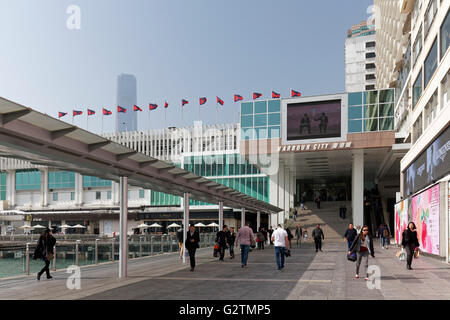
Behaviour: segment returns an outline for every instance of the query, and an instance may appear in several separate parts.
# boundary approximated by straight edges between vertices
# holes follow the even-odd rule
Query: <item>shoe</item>
[[[315,251],[318,252],[318,250]]]
[[[367,277],[363,280],[368,281],[369,281],[369,278]]]
[[[357,274],[356,273],[355,278],[359,278],[359,275]]]
[[[412,270],[412,267],[411,266],[407,266],[408,271],[409,270]]]
[[[323,252],[321,249],[319,250],[322,252]]]
[[[244,268],[244,265],[241,265],[242,268]]]
[[[52,279],[53,277],[49,275],[48,277],[47,275],[47,279]]]
[[[193,272],[194,270],[194,268],[191,268],[190,271]]]
[[[41,276],[42,275],[38,273],[37,276],[37,280],[39,281]]]

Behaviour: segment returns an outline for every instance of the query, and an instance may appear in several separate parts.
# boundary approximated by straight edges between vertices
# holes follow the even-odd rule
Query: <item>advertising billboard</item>
[[[440,255],[440,246],[439,231],[440,227],[439,222],[439,213],[440,203],[439,184],[436,185],[422,192],[411,199],[411,221],[414,222],[417,228],[417,234],[420,245],[420,249],[425,252],[437,255]]]
[[[406,229],[409,222],[409,214],[411,210],[410,205],[410,201],[409,199],[405,199],[395,205],[395,243],[397,244],[401,244],[403,231]]]
[[[336,100],[318,101],[311,102],[291,103],[287,103],[287,141],[339,137],[341,136],[341,99]]]
[[[410,195],[440,179],[450,172],[450,153],[448,158],[447,154],[450,150],[450,127],[448,127],[426,150],[422,152],[418,158],[408,167],[404,176],[405,181],[404,182],[406,195]]]

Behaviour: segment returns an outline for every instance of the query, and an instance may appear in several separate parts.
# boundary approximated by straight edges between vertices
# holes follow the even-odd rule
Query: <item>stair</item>
[[[342,240],[349,223],[352,222],[351,207],[351,201],[331,201],[327,202],[321,202],[321,208],[317,210],[315,202],[307,202],[304,206],[304,210],[300,210],[298,206],[298,212],[296,222],[291,215],[290,219],[285,224],[285,226],[291,229],[293,235],[295,236],[295,229],[298,224],[302,225],[303,230],[307,229],[309,238],[311,238],[312,231],[316,226],[318,222],[324,233],[325,240],[329,239],[336,240]],[[339,209],[344,203],[347,209],[346,216],[344,220],[339,217]]]

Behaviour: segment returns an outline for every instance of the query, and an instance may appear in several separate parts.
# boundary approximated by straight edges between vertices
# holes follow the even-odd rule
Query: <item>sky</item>
[[[269,99],[273,90],[288,98],[291,88],[301,92],[303,96],[345,92],[344,46],[347,30],[353,25],[369,18],[367,11],[373,0],[221,0],[38,0],[0,0],[0,96],[57,118],[58,111],[70,113],[63,120],[97,133],[102,131],[101,107],[114,111],[113,116],[103,117],[103,132],[115,131],[117,76],[123,73],[136,75],[137,81],[137,103],[144,111],[138,115],[138,130],[159,129],[171,126],[192,126],[196,119],[208,124],[237,122],[238,118],[238,105],[233,102],[233,94],[239,94],[249,101],[253,90],[262,93],[261,99]],[[72,4],[80,9],[80,29],[68,29],[67,20],[72,21],[73,14],[67,11]],[[94,109],[96,113],[87,124],[86,108]],[[85,111],[83,115],[72,120],[71,114],[73,109]],[[157,103],[160,107],[149,114],[148,103]],[[208,102],[201,107],[199,116],[199,97],[207,97]],[[225,101],[225,106],[216,107],[216,95]],[[181,113],[181,98],[189,101]],[[164,101],[169,102],[169,109],[163,110]]]

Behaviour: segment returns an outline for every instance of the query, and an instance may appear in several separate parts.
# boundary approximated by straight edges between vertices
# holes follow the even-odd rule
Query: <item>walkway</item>
[[[254,250],[250,255],[247,269],[241,269],[239,254],[233,261],[227,257],[225,262],[219,262],[212,257],[212,250],[208,248],[199,250],[195,272],[190,272],[188,265],[182,265],[177,254],[168,254],[129,261],[129,278],[121,280],[117,279],[118,263],[112,263],[81,268],[81,290],[70,290],[65,287],[68,274],[62,271],[53,273],[54,279],[46,281],[45,276],[39,282],[32,276],[0,281],[0,299],[127,299],[234,300],[247,299],[254,300],[363,299],[450,299],[450,265],[432,258],[423,256],[413,262],[413,271],[406,270],[404,262],[398,261],[395,257],[396,248],[392,247],[388,250],[382,250],[376,245],[376,259],[370,259],[370,264],[377,264],[381,270],[381,290],[369,289],[364,279],[354,279],[355,264],[346,260],[346,245],[342,242],[324,242],[323,252],[316,253],[310,241],[292,249],[292,257],[287,258],[286,268],[280,272],[276,271],[274,259],[274,251],[271,247],[263,251]]]

